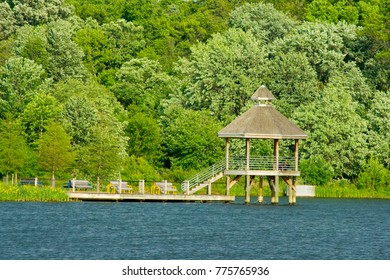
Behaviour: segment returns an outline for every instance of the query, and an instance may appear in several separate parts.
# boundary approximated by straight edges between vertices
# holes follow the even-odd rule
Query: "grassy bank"
[[[33,186],[20,186],[22,187],[14,186],[7,186],[3,184],[0,184],[0,201],[20,201],[43,202],[61,202],[69,200],[68,195],[60,188],[54,188],[47,186],[43,186],[42,188]]]

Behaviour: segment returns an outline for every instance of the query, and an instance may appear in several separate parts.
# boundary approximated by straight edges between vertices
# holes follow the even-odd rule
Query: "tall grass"
[[[44,202],[60,202],[69,201],[69,197],[62,188],[56,187],[58,188],[53,188],[49,186],[43,186],[42,188],[34,186],[7,186],[4,184],[0,183],[0,201],[21,201]]]
[[[373,189],[364,188],[362,189],[357,188],[354,184],[342,180],[338,181],[334,181],[330,182],[323,186],[317,186],[315,191],[316,197],[327,198],[385,198],[390,199],[390,190],[377,191]]]

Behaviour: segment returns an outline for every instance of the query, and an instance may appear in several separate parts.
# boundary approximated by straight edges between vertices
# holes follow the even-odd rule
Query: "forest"
[[[309,137],[300,145],[300,167],[303,183],[325,185],[331,182],[348,182],[360,188],[381,192],[390,190],[390,0],[271,0],[255,1],[231,0],[0,0],[0,175],[7,182],[12,176],[27,177],[85,178],[97,183],[120,178],[124,180],[170,180],[178,182],[224,158],[224,140],[217,137],[217,132],[253,105],[250,97],[260,85],[266,85],[276,98],[272,105],[308,133]],[[252,147],[251,154],[266,155],[272,152],[272,142],[258,141]],[[292,142],[282,141],[281,154],[293,154]],[[244,142],[232,141],[232,153],[242,153]]]

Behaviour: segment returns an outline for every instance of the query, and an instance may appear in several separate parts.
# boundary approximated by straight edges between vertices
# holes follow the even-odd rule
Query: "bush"
[[[312,157],[308,159],[304,159],[300,161],[300,167],[301,175],[306,185],[307,184],[315,185],[319,186],[323,185],[327,183],[332,179],[333,175],[333,170],[330,164],[325,161],[322,157]]]
[[[360,189],[367,189],[374,190],[380,192],[385,192],[390,190],[390,170],[386,169],[378,160],[374,158],[370,158],[365,165],[362,171],[358,174],[357,187]]]

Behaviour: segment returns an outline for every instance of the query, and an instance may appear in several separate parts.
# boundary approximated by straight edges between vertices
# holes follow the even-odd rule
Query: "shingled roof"
[[[220,131],[218,133],[218,137],[227,138],[246,138],[269,139],[306,139],[308,135],[300,128],[271,106],[267,104],[256,104],[250,109],[232,122]],[[265,86],[261,86],[252,97],[253,100],[272,100],[273,96]],[[258,96],[255,96],[260,90],[262,95]],[[271,95],[266,93],[268,91]]]

